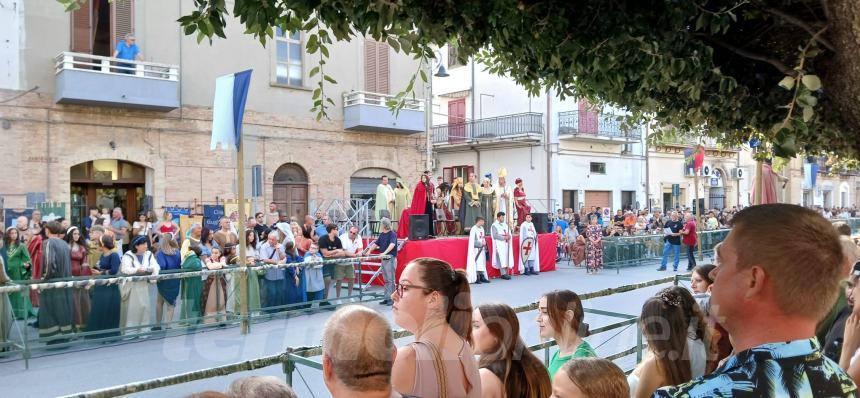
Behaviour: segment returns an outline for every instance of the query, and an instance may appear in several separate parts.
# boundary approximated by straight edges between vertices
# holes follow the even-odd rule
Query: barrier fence
[[[603,256],[605,268],[614,268],[618,271],[619,267],[637,265],[643,262],[661,258],[664,250],[664,234],[652,234],[603,238]],[[702,243],[702,255],[712,253],[715,245],[723,241],[730,231],[729,228],[711,231],[703,231],[697,234]],[[680,256],[682,262],[686,255],[686,251],[682,250]],[[695,253],[698,257],[698,247]]]
[[[139,283],[150,283],[149,295],[154,298],[156,282],[181,279],[216,277],[211,288],[215,290],[216,302],[222,302],[222,289],[218,288],[223,282],[228,286],[227,296],[223,298],[225,310],[204,316],[205,300],[201,300],[201,316],[176,319],[130,327],[121,325],[117,328],[89,331],[75,328],[73,332],[42,338],[26,324],[26,319],[14,321],[9,340],[0,343],[0,358],[21,355],[25,362],[25,367],[29,367],[29,360],[34,354],[42,351],[92,346],[131,338],[162,337],[181,335],[211,329],[260,322],[278,317],[293,316],[317,311],[322,307],[332,308],[344,304],[381,299],[381,292],[365,292],[360,278],[362,265],[391,258],[385,254],[359,257],[284,264],[269,264],[257,263],[252,266],[229,266],[222,269],[194,271],[180,270],[167,270],[158,275],[73,277],[42,281],[19,281],[0,286],[0,299],[6,300],[10,293],[28,294],[30,290],[40,292],[47,290],[66,289],[87,294],[93,287]],[[250,307],[247,314],[241,314],[242,301],[253,302],[251,294],[265,295],[263,274],[268,270],[294,268],[304,269],[321,267],[330,264],[355,264],[357,294],[337,298],[331,297],[320,300],[305,301],[275,306],[264,306],[264,297],[260,298],[260,307]],[[181,292],[174,310],[180,311]],[[180,314],[174,314],[174,318],[180,318]],[[244,290],[245,297],[239,295]]]
[[[281,365],[287,383],[293,385],[293,375],[299,365],[318,370],[322,370],[322,362],[311,358],[322,356],[322,346],[289,347],[282,353],[229,364],[185,373],[68,395],[64,397],[95,398],[115,397],[222,376],[274,366]],[[636,326],[637,343],[631,347],[609,355],[604,358],[614,361],[635,354],[637,364],[642,360],[642,353],[645,347],[638,323],[638,316],[588,308],[583,308],[586,313],[622,319],[617,322],[591,330],[591,336],[620,329],[622,330],[602,343],[604,344],[631,326]],[[680,280],[689,280],[689,276],[675,275],[663,278],[585,293],[579,296],[583,301],[670,283],[677,285]],[[528,346],[532,352],[544,350],[544,359],[547,364],[550,358],[550,348],[557,344],[554,340]],[[516,314],[538,310],[538,303],[535,302],[514,308]],[[406,330],[394,330],[393,334],[394,340],[412,335]],[[630,373],[633,369],[626,369],[625,373]]]

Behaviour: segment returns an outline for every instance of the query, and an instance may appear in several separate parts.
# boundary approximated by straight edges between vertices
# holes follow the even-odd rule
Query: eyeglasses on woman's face
[[[395,292],[399,298],[403,298],[404,293],[410,289],[421,289],[425,291],[425,295],[430,293],[435,290],[424,286],[408,284],[404,284],[399,283],[395,284]]]

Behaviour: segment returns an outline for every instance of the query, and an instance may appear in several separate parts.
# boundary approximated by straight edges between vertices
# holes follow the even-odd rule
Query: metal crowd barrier
[[[99,398],[114,397],[161,388],[273,366],[281,364],[287,384],[293,385],[293,372],[297,371],[297,364],[321,371],[323,363],[312,358],[322,356],[322,346],[288,347],[285,352],[277,354],[205,369],[137,382],[67,395],[66,398]],[[623,319],[608,325],[593,329],[591,336],[636,325],[637,343],[629,348],[604,357],[614,361],[635,354],[637,363],[642,362],[642,351],[646,348],[638,324],[638,316],[595,309],[583,308],[586,313]],[[583,301],[670,283],[677,285],[679,280],[685,280],[683,275],[668,277],[580,294]],[[539,344],[529,346],[530,351],[544,350],[545,363],[549,362],[551,348],[557,344],[553,339]],[[534,311],[538,309],[538,301],[514,308],[516,313]],[[410,336],[410,332],[403,330],[395,330],[392,335],[397,339]],[[629,374],[633,369],[626,369],[625,373]],[[609,338],[604,344],[613,338]]]
[[[650,234],[614,237],[606,237],[602,238],[603,246],[603,259],[605,268],[615,268],[618,273],[621,267],[638,265],[646,261],[662,258],[664,246],[664,234]],[[702,243],[702,255],[712,253],[715,245],[724,240],[730,230],[726,229],[699,232],[698,237]],[[686,250],[681,250],[681,261],[686,257]],[[698,247],[696,251],[698,256]]]
[[[32,336],[33,332],[27,322],[36,318],[13,321],[9,340],[0,343],[0,358],[8,358],[15,355],[21,355],[27,368],[34,353],[74,348],[86,348],[103,344],[138,338],[177,336],[212,329],[241,325],[245,326],[279,317],[287,317],[336,308],[340,305],[382,299],[381,292],[368,293],[364,290],[366,286],[361,283],[361,263],[370,260],[381,260],[391,258],[387,255],[372,255],[368,256],[286,264],[268,264],[258,263],[252,266],[230,266],[217,270],[188,271],[184,270],[168,270],[156,275],[122,276],[99,276],[60,278],[47,281],[18,281],[0,286],[0,299],[7,300],[8,294],[18,292],[27,295],[30,290],[37,291],[56,289],[71,289],[88,292],[95,286],[118,285],[137,282],[151,282],[149,291],[151,299],[156,293],[156,282],[160,281],[214,276],[218,279],[213,284],[217,302],[221,302],[220,278],[225,278],[228,286],[227,297],[223,299],[225,310],[214,314],[204,315],[206,301],[201,299],[200,308],[201,316],[181,319],[181,308],[182,292],[177,298],[173,318],[159,323],[150,307],[150,318],[154,323],[129,327],[120,324],[118,328],[90,331],[79,330],[75,326],[73,332],[48,337]],[[251,291],[249,274],[258,276],[259,294],[263,295],[264,288],[263,275],[266,269],[317,266],[321,264],[350,264],[355,265],[357,294],[267,307],[260,297],[260,308],[249,308],[248,314],[242,315],[238,306],[231,312],[226,311],[231,300],[238,305],[235,297],[242,291],[239,284],[244,282],[246,295],[242,301],[249,300]]]

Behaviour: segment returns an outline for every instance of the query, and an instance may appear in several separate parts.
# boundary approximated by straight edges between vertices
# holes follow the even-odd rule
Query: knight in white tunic
[[[521,224],[519,233],[520,243],[520,269],[525,268],[524,275],[538,275],[540,260],[539,261],[538,236],[532,220],[531,214],[526,214],[525,221]]]
[[[469,283],[490,283],[486,273],[486,245],[484,227],[485,221],[483,217],[477,216],[474,225],[470,230],[467,255],[467,275]]]
[[[505,220],[505,212],[498,212],[495,223],[491,226],[491,233],[493,241],[493,251],[492,266],[500,271],[502,279],[509,280],[512,266],[514,261],[513,252],[512,237],[508,223]]]

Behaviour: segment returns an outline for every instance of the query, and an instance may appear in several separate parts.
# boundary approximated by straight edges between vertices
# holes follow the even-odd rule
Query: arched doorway
[[[146,167],[123,160],[111,159],[100,159],[78,164],[70,168],[71,196],[71,225],[81,225],[83,220],[87,216],[89,207],[107,208],[111,209],[117,207],[121,208],[126,219],[135,220],[140,211],[151,210],[151,199],[145,195]]]
[[[301,221],[304,216],[308,214],[308,178],[307,174],[303,168],[297,164],[293,163],[287,163],[282,165],[276,170],[273,180],[273,199],[279,210],[284,211],[290,216],[294,216]]]

